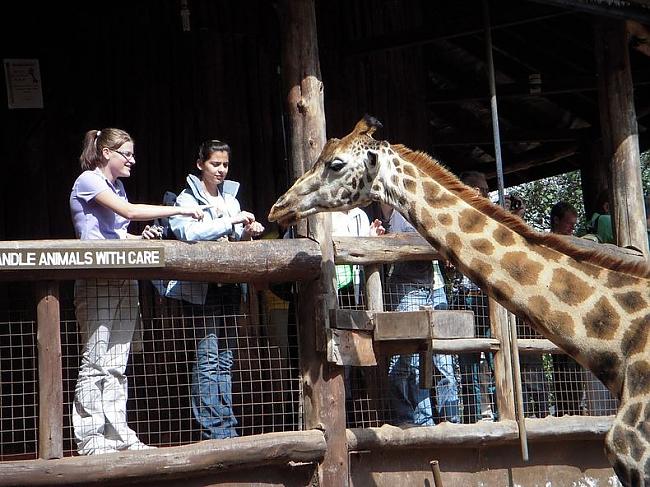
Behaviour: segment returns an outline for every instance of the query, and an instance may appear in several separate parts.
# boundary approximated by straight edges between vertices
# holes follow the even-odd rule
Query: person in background
[[[563,235],[573,235],[577,221],[578,215],[577,210],[569,203],[564,201],[560,201],[551,208],[550,215],[550,224],[552,233]]]
[[[444,285],[444,279],[437,261],[420,261],[418,262],[397,262],[391,268],[388,279],[389,294],[391,298],[396,298],[397,303],[391,303],[396,311],[418,311],[422,305],[440,310],[448,308]],[[389,376],[391,399],[396,417],[394,421],[398,424],[409,423],[419,425],[434,425],[434,418],[429,389],[423,388],[421,383],[419,353],[393,356],[390,361]],[[433,363],[441,377],[435,382],[437,421],[460,422],[458,387],[454,367],[454,359],[453,355],[433,354]],[[415,228],[398,212],[388,207],[386,214],[390,212],[389,225],[390,233],[415,232]]]
[[[332,223],[332,236],[339,237],[363,237],[383,235],[386,232],[380,220],[376,219],[371,223],[365,212],[359,208],[355,208],[345,211],[336,211],[331,213]],[[361,268],[357,265],[336,265],[336,279],[339,303],[340,307],[345,308],[352,308],[361,304]]]
[[[81,337],[81,362],[76,385],[72,414],[73,427],[79,455],[89,455],[150,448],[138,439],[136,432],[127,425],[126,407],[128,395],[128,382],[125,374],[134,330],[139,316],[138,282],[134,280],[95,278],[75,281],[75,312]],[[201,220],[205,210],[194,204],[173,207],[130,203],[120,178],[129,177],[135,164],[134,143],[130,135],[122,129],[106,128],[101,130],[90,130],[85,134],[80,161],[83,172],[74,182],[69,200],[71,215],[77,238],[88,240],[143,238],[148,239],[157,237],[157,230],[147,225],[141,235],[132,235],[126,231],[131,220],[142,221],[181,214],[192,220]]]
[[[236,328],[228,323],[226,317],[238,314],[242,295],[242,287],[238,284],[225,284],[177,281],[171,280],[163,291],[166,297],[185,301],[187,315],[192,320],[198,343],[192,374],[191,397],[193,414],[200,427],[203,439],[221,439],[239,436],[236,430],[238,422],[234,414],[232,404],[232,376],[231,371],[234,361]],[[249,240],[260,235],[265,230],[252,213],[242,210],[236,197],[240,183],[226,179],[230,166],[231,147],[221,140],[206,140],[199,147],[195,165],[200,175],[188,174],[186,186],[176,199],[176,205],[201,204],[210,206],[204,219],[198,222],[184,216],[169,218],[170,229],[179,240],[190,241],[221,241],[225,245],[230,241]]]
[[[599,192],[596,203],[596,210],[589,221],[590,233],[596,235],[598,242],[615,244],[611,220],[609,198],[607,190]]]

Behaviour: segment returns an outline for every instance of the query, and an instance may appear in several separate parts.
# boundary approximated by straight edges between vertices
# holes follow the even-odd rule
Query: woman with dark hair
[[[171,281],[167,284],[164,294],[168,297],[185,301],[187,305],[187,312],[193,323],[195,332],[199,340],[192,375],[191,396],[193,413],[202,430],[202,436],[207,439],[220,439],[238,436],[235,428],[238,423],[232,408],[232,383],[231,370],[234,359],[233,351],[236,327],[227,325],[226,318],[238,314],[242,291],[239,284],[226,284]],[[179,240],[194,241],[209,240],[222,242],[245,240],[261,235],[264,229],[251,212],[242,211],[236,197],[240,183],[225,179],[229,171],[231,150],[228,144],[217,140],[207,140],[200,145],[196,164],[200,176],[188,175],[186,187],[177,197],[176,205],[211,205],[201,223],[180,215],[169,219],[169,226]]]
[[[81,364],[76,385],[72,417],[74,432],[79,454],[86,455],[150,448],[139,440],[135,432],[127,425],[126,410],[128,391],[125,373],[135,326],[139,315],[138,281],[125,279],[87,279],[75,281],[75,311],[81,336],[82,350]],[[75,181],[70,196],[71,215],[77,237],[81,239],[101,239],[156,238],[157,232],[147,225],[141,235],[128,234],[127,228],[131,220],[141,221],[181,214],[191,220],[201,220],[204,210],[193,203],[176,207],[130,203],[120,178],[129,176],[135,163],[134,142],[128,133],[115,127],[100,130],[90,130],[85,135],[80,161],[83,172]]]

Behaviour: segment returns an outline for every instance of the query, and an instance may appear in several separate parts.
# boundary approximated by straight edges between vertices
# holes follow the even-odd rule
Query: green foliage
[[[526,206],[525,220],[533,227],[540,231],[550,231],[550,221],[549,214],[553,205],[559,201],[567,201],[575,207],[578,213],[578,224],[575,232],[579,235],[586,233],[586,217],[584,213],[582,189],[579,170],[572,172],[507,188],[506,193],[516,192],[522,198]],[[650,195],[650,151],[641,154],[641,171],[642,183],[645,195]]]

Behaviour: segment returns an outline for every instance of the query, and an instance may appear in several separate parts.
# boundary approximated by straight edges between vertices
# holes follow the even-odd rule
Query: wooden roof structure
[[[156,0],[141,5],[118,0],[109,7],[75,0],[64,4],[14,3],[3,8],[0,49],[3,58],[34,58],[40,61],[45,108],[8,110],[5,100],[0,100],[0,152],[7,172],[1,187],[3,199],[25,205],[32,202],[16,182],[29,180],[38,194],[52,204],[36,206],[29,222],[8,212],[0,215],[0,239],[72,237],[67,206],[68,192],[79,171],[76,160],[84,130],[109,126],[125,127],[136,139],[139,164],[125,185],[132,201],[159,202],[164,190],[179,190],[192,167],[198,142],[208,137],[230,141],[235,155],[231,176],[242,183],[241,201],[261,218],[292,178],[286,139],[289,135],[280,68],[283,42],[282,21],[276,1],[250,0],[241,2],[188,0],[189,31],[182,30],[181,3]],[[372,113],[386,125],[379,137],[431,153],[456,172],[474,168],[486,172],[495,188],[495,159],[486,64],[485,16],[482,1],[434,2],[423,0],[332,0],[315,2],[320,66],[323,83],[328,137],[344,134],[363,113]],[[649,10],[647,1],[596,1],[577,0],[521,1],[488,2],[506,186],[576,169],[590,170],[602,156],[596,47],[598,21],[609,18],[625,18],[632,33],[630,59],[640,150],[649,148],[650,103]]]

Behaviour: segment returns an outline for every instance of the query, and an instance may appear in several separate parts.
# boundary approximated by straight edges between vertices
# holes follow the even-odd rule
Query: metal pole
[[[522,457],[526,463],[529,459],[527,437],[527,432],[525,423],[520,364],[518,349],[518,342],[515,316],[511,313],[508,313],[508,322],[510,329],[511,350],[513,351],[512,362],[513,367],[512,370],[515,388],[516,404],[516,411]]]
[[[486,52],[490,97],[491,112],[498,186],[499,204],[505,206],[503,169],[499,128],[498,111],[493,57],[492,52],[492,42],[490,21],[488,0],[483,0],[482,4],[486,39]],[[523,412],[523,400],[521,379],[519,363],[519,352],[517,342],[516,325],[514,316],[508,311],[508,325],[510,329],[509,337],[505,336],[501,338],[505,340],[510,338],[511,360],[513,367],[513,375],[516,403],[516,413],[523,461],[529,461],[527,437]]]
[[[486,51],[489,87],[492,124],[495,153],[499,202],[502,207],[505,204],[504,195],[504,182],[499,125],[494,68],[492,50],[492,42],[488,0],[483,0],[483,11],[486,41]]]
[[[434,487],[443,487],[441,476],[441,472],[439,467],[439,463],[437,460],[434,460],[430,461],[430,466],[433,474],[434,482]]]

